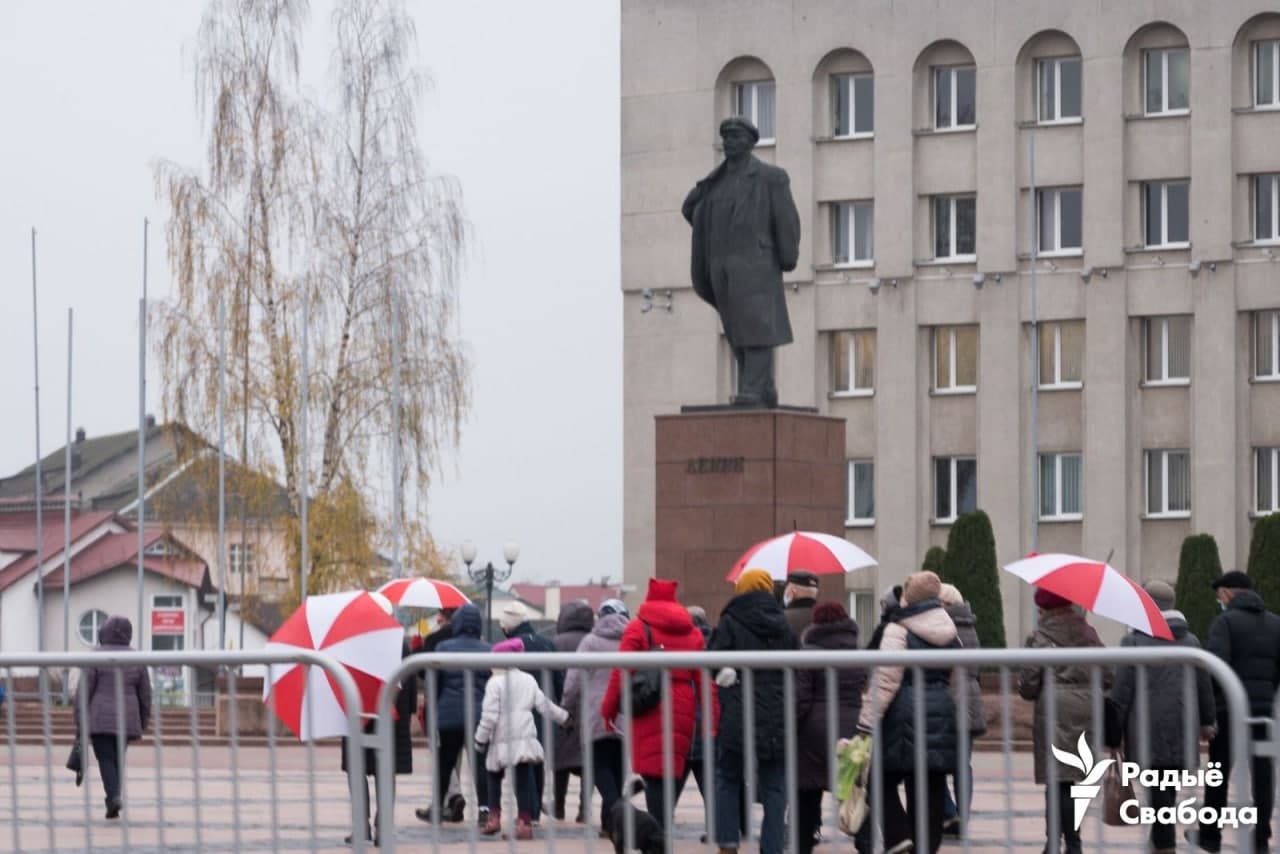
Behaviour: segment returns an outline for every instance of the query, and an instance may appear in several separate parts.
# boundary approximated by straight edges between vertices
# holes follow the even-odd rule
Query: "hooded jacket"
[[[836,740],[853,736],[856,729],[867,675],[865,668],[843,668],[836,671],[836,689],[834,697],[828,695],[826,670],[801,670],[796,673],[795,713],[798,724],[798,790],[823,790],[829,786],[828,757],[834,753]],[[858,650],[858,627],[853,620],[847,619],[839,622],[814,624],[804,633],[802,648],[807,650],[854,651]],[[829,732],[828,715],[832,701],[836,708],[836,731]]]
[[[437,689],[436,699],[437,713],[436,730],[441,731],[466,731],[465,675],[463,671],[441,669],[436,671]],[[451,636],[436,646],[435,651],[440,654],[489,652],[491,645],[481,639],[482,617],[477,606],[469,603],[458,609],[451,622]],[[489,674],[488,669],[472,673],[472,724],[478,721]]]
[[[474,738],[476,744],[487,749],[486,768],[493,773],[521,763],[543,763],[544,751],[537,733],[534,717],[534,710],[560,724],[568,718],[567,713],[544,694],[532,676],[519,669],[494,669],[486,685],[480,720]]]
[[[742,677],[731,687],[719,686],[721,748],[738,752],[754,751],[757,759],[766,761],[784,758],[785,707],[782,670],[760,670],[753,673],[754,745],[744,745],[744,702]],[[776,651],[797,649],[798,644],[781,606],[770,592],[754,591],[737,595],[728,602],[712,635],[709,646],[710,651]]]
[[[1230,666],[1243,683],[1250,702],[1250,715],[1272,717],[1272,706],[1280,679],[1280,617],[1268,611],[1259,595],[1250,589],[1237,592],[1220,615],[1210,625],[1206,647]],[[1225,703],[1215,685],[1214,690],[1220,718],[1225,714]]]
[[[1119,720],[1125,724],[1125,753],[1128,760],[1137,762],[1144,768],[1193,770],[1199,765],[1198,728],[1215,724],[1215,713],[1211,678],[1206,670],[1175,665],[1149,665],[1145,667],[1145,728],[1139,710],[1142,700],[1137,693],[1137,675],[1134,665],[1118,666],[1114,687],[1110,696]],[[1172,645],[1200,648],[1199,642],[1190,631],[1185,618],[1179,611],[1162,612],[1175,640],[1170,641],[1135,632],[1126,633],[1120,646],[1158,648]],[[1184,678],[1194,672],[1194,709],[1185,708]],[[1188,755],[1187,744],[1195,745]]]
[[[981,735],[987,731],[986,712],[977,668],[967,668],[964,672],[967,689],[964,696],[968,730],[971,736]],[[955,625],[961,648],[968,649],[982,648],[976,628],[976,617],[966,602],[955,605],[946,606],[946,610]],[[958,671],[953,671],[951,686],[952,695],[957,705],[957,718],[959,711],[959,704],[962,698]]]
[[[632,720],[632,769],[641,776],[660,777],[665,775],[662,725],[664,704],[670,707],[672,753],[669,766],[677,778],[683,774],[693,735],[696,705],[701,694],[702,670],[674,669],[670,671],[670,693],[667,701]],[[703,634],[694,626],[688,611],[676,599],[677,582],[651,578],[646,599],[639,607],[635,618],[627,626],[620,640],[619,651],[643,653],[651,648],[644,629],[648,624],[653,646],[671,652],[704,650]],[[620,712],[622,671],[613,670],[601,706],[601,715],[605,722],[615,721]]]
[[[562,609],[556,624],[556,634],[552,642],[556,650],[562,652],[573,652],[577,650],[581,642],[591,630],[594,622],[594,613],[590,605],[583,601],[574,601],[566,604]],[[582,768],[583,758],[580,732],[571,714],[571,723],[555,734],[553,768],[558,771],[569,769],[576,770]],[[567,676],[566,671],[557,670],[554,686],[559,692],[552,698],[558,702],[563,702],[563,689]]]
[[[588,738],[593,741],[608,738],[618,738],[617,733],[608,729],[601,714],[601,706],[612,672],[609,668],[572,668],[567,673],[562,705],[576,721],[580,718],[584,691],[587,714]],[[614,613],[599,618],[590,632],[578,646],[578,653],[600,653],[617,651],[629,619],[623,615]]]
[[[1091,740],[1094,733],[1091,668],[1078,665],[1054,667],[1056,722],[1052,743],[1063,750],[1077,744],[1082,732]],[[1102,647],[1096,632],[1074,608],[1068,606],[1042,611],[1037,629],[1027,640],[1025,646],[1034,650],[1064,647]],[[1022,668],[1019,674],[1019,694],[1023,699],[1035,701],[1033,740],[1036,783],[1048,783],[1047,764],[1055,760],[1046,741],[1045,731],[1047,712],[1042,692],[1045,668],[1033,664]],[[1077,783],[1084,779],[1084,772],[1058,761],[1056,776],[1058,783]],[[1109,688],[1111,681],[1110,669],[1103,668],[1100,678],[1103,690]],[[1095,756],[1102,745],[1093,745]],[[1099,732],[1103,722],[1098,721]]]
[[[926,771],[953,771],[957,765],[957,739],[955,706],[950,693],[951,670],[944,668],[924,668],[920,679],[904,679],[904,666],[874,668],[859,717],[859,728],[870,732],[879,720],[885,771],[910,774],[915,770],[917,734],[915,722],[916,702],[923,702],[925,714],[924,752]],[[939,601],[931,599],[897,609],[883,633],[880,648],[885,651],[912,649],[958,648],[959,641],[955,625]]]
[[[82,701],[88,710],[87,731],[89,735],[116,735],[122,727],[127,740],[138,740],[149,724],[151,708],[151,685],[146,667],[131,667],[92,667],[82,669],[73,707],[77,730],[81,731],[82,723],[80,713]],[[111,615],[99,630],[97,652],[131,652],[132,625],[126,617]],[[117,702],[117,673],[120,673],[123,706]]]

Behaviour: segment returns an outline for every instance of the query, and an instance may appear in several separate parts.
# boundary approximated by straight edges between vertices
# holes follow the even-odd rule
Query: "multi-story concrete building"
[[[1135,578],[1174,578],[1180,543],[1191,532],[1213,533],[1226,567],[1245,563],[1253,516],[1280,508],[1280,15],[1264,0],[1152,0],[1142,3],[996,0],[624,0],[622,16],[622,272],[625,336],[625,575],[633,585],[652,573],[654,561],[654,416],[691,403],[728,402],[732,361],[714,313],[689,289],[689,230],[678,209],[688,189],[718,162],[716,124],[731,113],[748,114],[762,130],[757,155],[788,170],[803,222],[800,263],[785,285],[796,342],[779,351],[778,383],[783,401],[846,418],[849,465],[848,537],[879,557],[881,570],[849,577],[850,590],[871,592],[917,568],[927,546],[944,543],[954,515],[979,506],[992,516],[1002,563],[1037,548],[1106,557]],[[1030,602],[1025,584],[1002,578],[1011,642],[1028,630]],[[1032,450],[1032,383],[1037,384],[1038,429]],[[1039,321],[1039,353],[1033,358],[1032,318]]]

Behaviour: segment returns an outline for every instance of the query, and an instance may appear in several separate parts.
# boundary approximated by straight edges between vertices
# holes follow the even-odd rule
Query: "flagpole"
[[[43,652],[45,647],[44,568],[43,507],[43,478],[40,436],[40,408],[37,273],[36,230],[33,226],[31,233],[33,344],[35,418],[35,448],[36,452],[35,479],[36,570],[37,614],[37,639],[38,651]]]
[[[218,533],[218,559],[220,575],[217,603],[219,650],[225,650],[226,632],[226,596],[227,568],[225,514],[225,444],[226,326],[226,310],[225,299],[220,299],[218,313]],[[240,618],[243,623],[243,599],[244,591],[242,582]]]
[[[393,483],[392,488],[392,574],[395,579],[402,576],[401,561],[400,524],[401,513],[400,442],[401,380],[400,332],[401,312],[398,294],[392,289],[392,375],[393,383],[391,428],[392,434],[391,461]]]
[[[145,513],[145,455],[147,424],[146,419],[146,325],[148,254],[148,237],[149,221],[144,217],[142,269],[142,296],[139,302],[138,375],[138,426],[137,449],[137,568],[136,588],[137,604],[137,623],[135,633],[140,651],[144,649],[145,618],[144,601],[144,539]]]
[[[310,307],[309,290],[304,286],[302,307],[301,396],[301,440],[299,446],[301,476],[300,481],[301,540],[300,547],[300,585],[301,599],[304,603],[308,594],[309,554],[309,536],[308,513],[309,485],[308,453],[309,363],[309,335]]]
[[[64,651],[69,651],[70,544],[72,478],[73,463],[72,454],[72,403],[73,309],[68,307],[67,320],[67,394],[66,417],[66,439],[64,451],[64,492],[63,585]],[[64,696],[67,687],[64,681]]]

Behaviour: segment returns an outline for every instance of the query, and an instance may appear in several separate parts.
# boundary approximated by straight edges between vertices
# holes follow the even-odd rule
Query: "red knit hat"
[[[1060,608],[1067,607],[1073,604],[1071,601],[1061,596],[1046,589],[1037,589],[1034,598],[1035,605],[1044,610],[1050,610]]]
[[[848,613],[841,603],[833,601],[824,601],[815,605],[812,612],[812,624],[822,624],[843,622],[849,619]]]
[[[649,579],[646,601],[676,601],[676,593],[679,582],[672,580],[660,579],[655,577]]]

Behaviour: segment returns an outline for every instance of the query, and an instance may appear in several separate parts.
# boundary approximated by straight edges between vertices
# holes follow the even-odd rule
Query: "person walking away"
[[[1225,573],[1213,583],[1222,612],[1211,623],[1206,644],[1207,650],[1225,661],[1241,680],[1248,696],[1251,716],[1270,718],[1273,714],[1273,703],[1280,680],[1280,616],[1268,611],[1247,574],[1237,570]],[[1274,794],[1274,770],[1271,758],[1254,755],[1251,760],[1252,795],[1257,814],[1254,844],[1256,851],[1269,851]],[[1222,785],[1206,788],[1203,806],[1220,809],[1226,804],[1232,764],[1229,719],[1225,701],[1215,683],[1216,720],[1222,724],[1209,744],[1209,761],[1221,763]],[[1215,826],[1202,824],[1196,832],[1188,832],[1187,839],[1205,851],[1216,852],[1221,849],[1221,829]],[[1266,725],[1254,726],[1252,738],[1266,739]]]
[[[418,673],[412,673],[404,676],[398,688],[393,707],[393,769],[390,792],[385,805],[394,815],[395,775],[412,775],[412,748],[411,723],[417,711],[418,693]],[[372,829],[366,827],[366,839],[379,846],[378,821],[384,800],[378,773],[378,752],[371,748],[364,748],[364,765],[366,777],[373,777],[376,803],[370,806],[368,780],[353,783],[364,798],[366,821],[373,819]],[[352,770],[348,766],[347,746],[348,738],[342,737],[341,770],[350,777]],[[401,658],[407,658],[412,652],[406,636],[402,642]],[[376,720],[368,720],[364,728],[365,733],[375,733]],[[344,840],[349,846],[354,840],[349,834]]]
[[[703,700],[701,691],[695,699],[695,725],[689,753],[686,759],[684,772],[677,781],[674,796],[677,805],[691,773],[694,778],[696,787],[703,802],[704,819],[713,802],[709,796],[711,792],[707,786],[708,781],[704,780],[705,765],[703,743]],[[709,642],[712,630],[704,608],[695,605],[686,607],[692,622],[702,636],[705,643]],[[706,844],[706,834],[702,833],[699,844]]]
[[[802,570],[796,570],[788,574],[782,596],[785,615],[795,637],[799,640],[812,623],[814,610],[819,592],[819,581],[815,574]]]
[[[435,671],[436,686],[436,738],[437,748],[433,791],[436,798],[444,796],[457,773],[466,740],[468,724],[467,718],[466,671],[442,669]],[[434,648],[439,655],[488,652],[491,645],[481,639],[483,620],[478,607],[469,603],[456,610],[452,618],[450,636]],[[473,748],[469,760],[474,778],[474,792],[478,809],[477,823],[483,828],[488,818],[487,774],[483,764],[483,756]],[[489,671],[474,671],[471,675],[471,706],[472,724],[479,719]],[[441,818],[461,822],[465,801],[460,794],[445,796]],[[415,816],[425,822],[433,821],[432,808],[440,809],[442,805],[437,802],[430,807],[415,809]]]
[[[647,810],[665,830],[669,825],[669,813],[675,806],[666,802],[664,781],[668,759],[674,784],[683,774],[693,735],[697,699],[701,694],[702,670],[672,669],[669,676],[670,694],[651,709],[631,718],[631,767],[644,781]],[[619,652],[642,652],[658,649],[668,652],[696,652],[706,648],[703,639],[687,611],[676,599],[677,581],[650,578],[646,598],[620,638]],[[602,719],[614,729],[620,729],[619,719],[626,710],[621,708],[621,688],[624,671],[614,670],[611,674],[601,706]],[[669,735],[671,755],[665,756],[666,739],[663,734],[664,707],[669,708],[671,731]]]
[[[795,713],[798,733],[797,774],[798,801],[796,814],[799,854],[811,854],[817,842],[820,829],[823,792],[829,790],[830,776],[829,759],[839,738],[854,736],[859,718],[866,673],[863,668],[843,668],[836,671],[836,693],[830,696],[825,669],[803,670],[796,674]],[[858,626],[839,602],[822,602],[812,609],[813,623],[802,636],[802,650],[858,651]],[[837,728],[834,733],[828,730],[829,707],[835,703]]]
[[[565,820],[567,795],[572,774],[578,776],[580,784],[579,806],[575,821],[584,824],[590,793],[581,788],[582,778],[583,756],[581,736],[570,710],[570,724],[558,734],[554,746],[553,768],[554,772],[554,816],[557,821]],[[584,638],[590,633],[594,623],[594,614],[590,605],[584,599],[566,603],[558,617],[553,645],[557,652],[575,652]],[[554,700],[563,706],[563,688],[567,675],[565,671],[556,671]]]
[[[1196,771],[1199,766],[1198,740],[1201,735],[1211,737],[1214,730],[1215,714],[1210,675],[1202,668],[1187,668],[1182,665],[1145,665],[1145,699],[1138,695],[1137,667],[1125,664],[1117,668],[1110,699],[1118,719],[1124,726],[1123,738],[1125,759],[1138,762],[1143,770],[1170,771]],[[1121,647],[1159,648],[1169,646],[1200,647],[1199,642],[1190,631],[1184,615],[1175,609],[1175,591],[1163,581],[1150,581],[1144,587],[1161,612],[1173,636],[1173,641],[1158,639],[1132,629],[1121,639]],[[1152,854],[1171,854],[1176,851],[1176,823],[1154,823],[1149,831]],[[1177,790],[1172,788],[1146,787],[1152,809],[1176,806]],[[1193,673],[1195,681],[1195,708],[1186,708],[1184,696],[1185,678]],[[1138,709],[1145,704],[1145,712],[1140,716]]]
[[[452,638],[454,631],[452,623],[457,608],[440,609],[434,616],[428,635],[413,639],[410,644],[414,652],[433,653],[438,651],[440,645]],[[444,799],[443,820],[458,823],[463,820],[466,802],[462,794],[459,775],[456,770],[448,782]],[[428,718],[429,710],[424,696],[424,701],[417,714],[424,734],[428,740],[429,749],[438,750],[438,745],[433,742],[433,733],[439,731],[436,723]],[[431,805],[430,801],[426,808],[415,809],[415,815],[425,821],[429,820]],[[425,670],[421,675],[424,684],[429,675]]]
[[[879,650],[885,629],[893,622],[893,617],[901,607],[902,585],[887,585],[880,600],[880,619],[873,631],[866,648],[868,650]],[[872,851],[871,821],[865,821],[854,835],[855,848],[860,854]],[[891,791],[881,786],[882,797],[898,800],[897,806],[889,807],[897,813],[902,812],[901,796],[896,787]],[[868,816],[874,815],[873,792],[868,789],[867,794]]]
[[[73,714],[77,735],[87,730],[94,755],[99,767],[105,795],[107,819],[117,819],[122,809],[122,782],[125,772],[125,754],[128,744],[139,740],[149,725],[151,710],[151,683],[145,666],[129,667],[90,667],[82,669],[74,701]],[[132,624],[126,617],[116,615],[108,618],[100,629],[95,652],[131,652]],[[120,679],[121,695],[117,696],[117,679]],[[88,720],[81,719],[82,703]]]
[[[880,743],[874,747],[882,752],[883,788],[892,793],[900,783],[905,786],[906,811],[896,797],[886,797],[883,813],[883,833],[886,852],[913,851],[937,852],[941,844],[946,775],[956,769],[957,751],[956,714],[950,691],[951,670],[943,668],[924,668],[920,679],[907,678],[903,667],[876,667],[871,675],[859,715],[858,731],[870,734],[880,725]],[[883,632],[880,649],[887,651],[958,648],[959,641],[955,626],[939,600],[941,583],[935,572],[922,571],[909,576],[903,586],[902,605]],[[915,731],[915,712],[917,704],[923,704],[926,724],[923,735]],[[926,801],[920,804],[916,792],[917,773],[924,772]],[[916,741],[923,738],[924,768],[916,768]],[[923,811],[927,839],[917,838],[918,815]]]
[[[594,787],[602,799],[600,819],[601,838],[609,838],[609,818],[613,806],[621,796],[622,776],[622,744],[618,734],[607,727],[601,713],[602,703],[612,672],[606,668],[573,668],[567,671],[562,703],[577,729],[586,728],[591,746],[590,762]],[[616,652],[630,618],[629,611],[620,599],[609,599],[601,604],[594,626],[577,648],[580,653],[603,653]],[[585,699],[587,714],[585,721],[578,718]]]
[[[740,675],[732,668],[723,668],[716,674],[720,706],[720,736],[716,766],[716,842],[721,852],[736,851],[739,845],[743,806],[742,795],[748,761],[754,761],[764,815],[760,838],[761,854],[782,854],[786,806],[785,777],[785,710],[782,671],[753,669],[753,696],[744,698]],[[725,606],[708,647],[710,651],[779,651],[796,649],[798,644],[779,602],[773,596],[773,580],[764,570],[752,569],[740,574],[735,586],[735,595]],[[751,703],[754,715],[754,744],[744,744],[745,704]]]
[[[533,839],[533,819],[539,807],[534,769],[545,761],[545,756],[534,720],[534,710],[560,724],[568,719],[568,713],[546,696],[532,675],[521,670],[494,667],[486,684],[481,715],[474,740],[486,749],[486,767],[488,772],[489,818],[482,832],[487,836],[501,833],[501,797],[503,777],[508,768],[512,771],[518,811],[515,834],[517,840]],[[518,653],[526,651],[522,638],[510,638],[493,646],[494,653]]]
[[[1045,786],[1046,814],[1046,852],[1058,852],[1061,839],[1065,854],[1082,854],[1080,831],[1074,827],[1074,804],[1069,787],[1085,779],[1082,771],[1057,761],[1051,753],[1052,746],[1068,749],[1077,743],[1082,733],[1091,738],[1094,730],[1091,668],[1079,665],[1066,665],[1053,668],[1056,721],[1051,741],[1046,739],[1047,706],[1044,691],[1044,668],[1034,665],[1022,667],[1019,674],[1019,694],[1023,699],[1035,702],[1033,732],[1034,778],[1036,783]],[[1047,590],[1038,589],[1033,599],[1040,612],[1036,630],[1026,639],[1025,647],[1033,649],[1041,649],[1103,646],[1096,632],[1069,600]],[[1056,762],[1056,791],[1049,786],[1049,765]],[[1052,837],[1051,816],[1056,800],[1058,836]],[[1104,670],[1102,676],[1103,690],[1109,689],[1111,681],[1110,671]]]
[[[966,686],[964,698],[969,738],[966,751],[961,752],[959,743],[956,772],[952,775],[952,787],[945,790],[943,831],[944,835],[961,836],[969,817],[973,791],[973,778],[971,758],[974,741],[988,730],[978,668],[965,668],[964,675]],[[941,584],[940,600],[956,627],[961,649],[979,649],[981,645],[976,629],[976,617],[958,589],[952,584]],[[957,718],[962,698],[958,672],[953,671],[951,686],[953,700],[957,703]],[[966,780],[962,809],[960,779]]]
[[[532,653],[555,652],[552,640],[538,633],[530,622],[527,610],[520,602],[512,602],[504,607],[499,619],[500,626],[506,638],[518,638],[523,642],[523,651]],[[563,685],[563,672],[557,670],[547,674],[542,668],[525,671],[533,678],[541,690],[550,691],[552,698],[560,693]],[[536,828],[539,824],[544,803],[545,781],[545,763],[537,763],[532,767],[537,791],[537,806],[532,817],[532,824]],[[538,739],[544,738],[544,727],[542,716],[535,711],[534,720]]]

